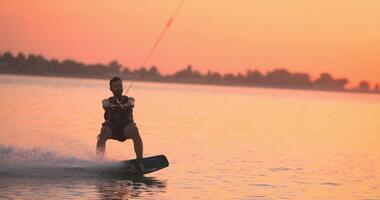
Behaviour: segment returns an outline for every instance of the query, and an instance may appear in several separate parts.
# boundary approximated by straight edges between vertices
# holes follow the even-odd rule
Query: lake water
[[[0,75],[0,199],[210,199],[339,199],[343,200],[358,199],[380,199],[380,95],[234,87],[136,82],[128,95],[136,98],[134,116],[144,141],[144,156],[165,154],[171,163],[169,167],[141,178],[109,177],[97,174],[74,172],[61,169],[79,166],[84,167],[94,164],[96,138],[103,120],[102,99],[111,96],[107,80],[102,80]],[[110,162],[135,158],[132,142],[108,141],[106,156]]]

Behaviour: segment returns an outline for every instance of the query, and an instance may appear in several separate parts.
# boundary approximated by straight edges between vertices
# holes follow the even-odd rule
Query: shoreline
[[[97,79],[99,80],[104,79],[108,79],[113,76],[120,76],[124,80],[126,79],[130,81],[152,82],[163,83],[189,84],[206,85],[220,86],[237,87],[247,87],[267,89],[280,89],[299,90],[308,91],[331,92],[353,93],[364,94],[370,94],[379,95],[380,91],[376,91],[370,90],[367,91],[351,89],[322,89],[314,88],[292,87],[285,87],[275,86],[261,85],[241,84],[224,82],[211,82],[192,80],[166,79],[154,79],[134,78],[122,76],[116,74],[107,76],[86,76],[80,75],[76,76],[60,74],[48,74],[28,73],[6,72],[0,72],[0,75],[20,75],[29,76],[52,77],[70,78],[79,79]]]

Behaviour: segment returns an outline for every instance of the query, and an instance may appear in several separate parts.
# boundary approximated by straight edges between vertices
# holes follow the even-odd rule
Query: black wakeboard
[[[146,157],[145,157],[141,159],[135,159],[131,160],[121,161],[121,167],[124,172],[130,174],[145,174],[157,171],[164,168],[169,166],[169,164],[168,160],[165,155],[156,155],[158,156]]]

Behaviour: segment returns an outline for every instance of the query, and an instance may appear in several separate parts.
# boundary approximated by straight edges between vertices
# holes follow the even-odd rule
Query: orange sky
[[[204,73],[208,70],[223,72],[244,72],[248,69],[258,69],[263,72],[278,68],[285,68],[293,72],[305,72],[317,77],[322,72],[330,72],[335,78],[346,77],[354,83],[364,79],[374,83],[380,83],[380,0],[325,0],[315,1],[293,0],[187,0],[181,11],[151,58],[147,65],[156,64],[162,73],[170,73],[183,68],[190,64]],[[100,62],[105,63],[115,59],[124,65],[134,68],[142,64],[158,35],[180,1],[179,0],[27,0],[0,0],[0,51],[8,51],[41,54],[48,58],[56,58],[61,59],[70,58],[88,63]]]

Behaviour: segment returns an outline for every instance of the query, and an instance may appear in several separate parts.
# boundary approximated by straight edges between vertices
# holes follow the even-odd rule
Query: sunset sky
[[[148,62],[146,66],[156,65],[163,74],[171,73],[190,65],[202,72],[209,70],[225,73],[230,72],[244,72],[249,69],[258,69],[263,73],[278,68],[285,68],[293,72],[304,72],[316,77],[322,72],[328,72],[337,78],[347,78],[354,83],[364,79],[374,83],[380,83],[380,0],[326,0],[314,1],[292,0],[187,0],[169,30]],[[126,67],[135,68],[141,65],[159,34],[181,0],[32,0],[0,0],[0,52],[7,51],[40,54],[48,58],[73,59],[87,63],[107,63],[113,60],[117,60]]]

